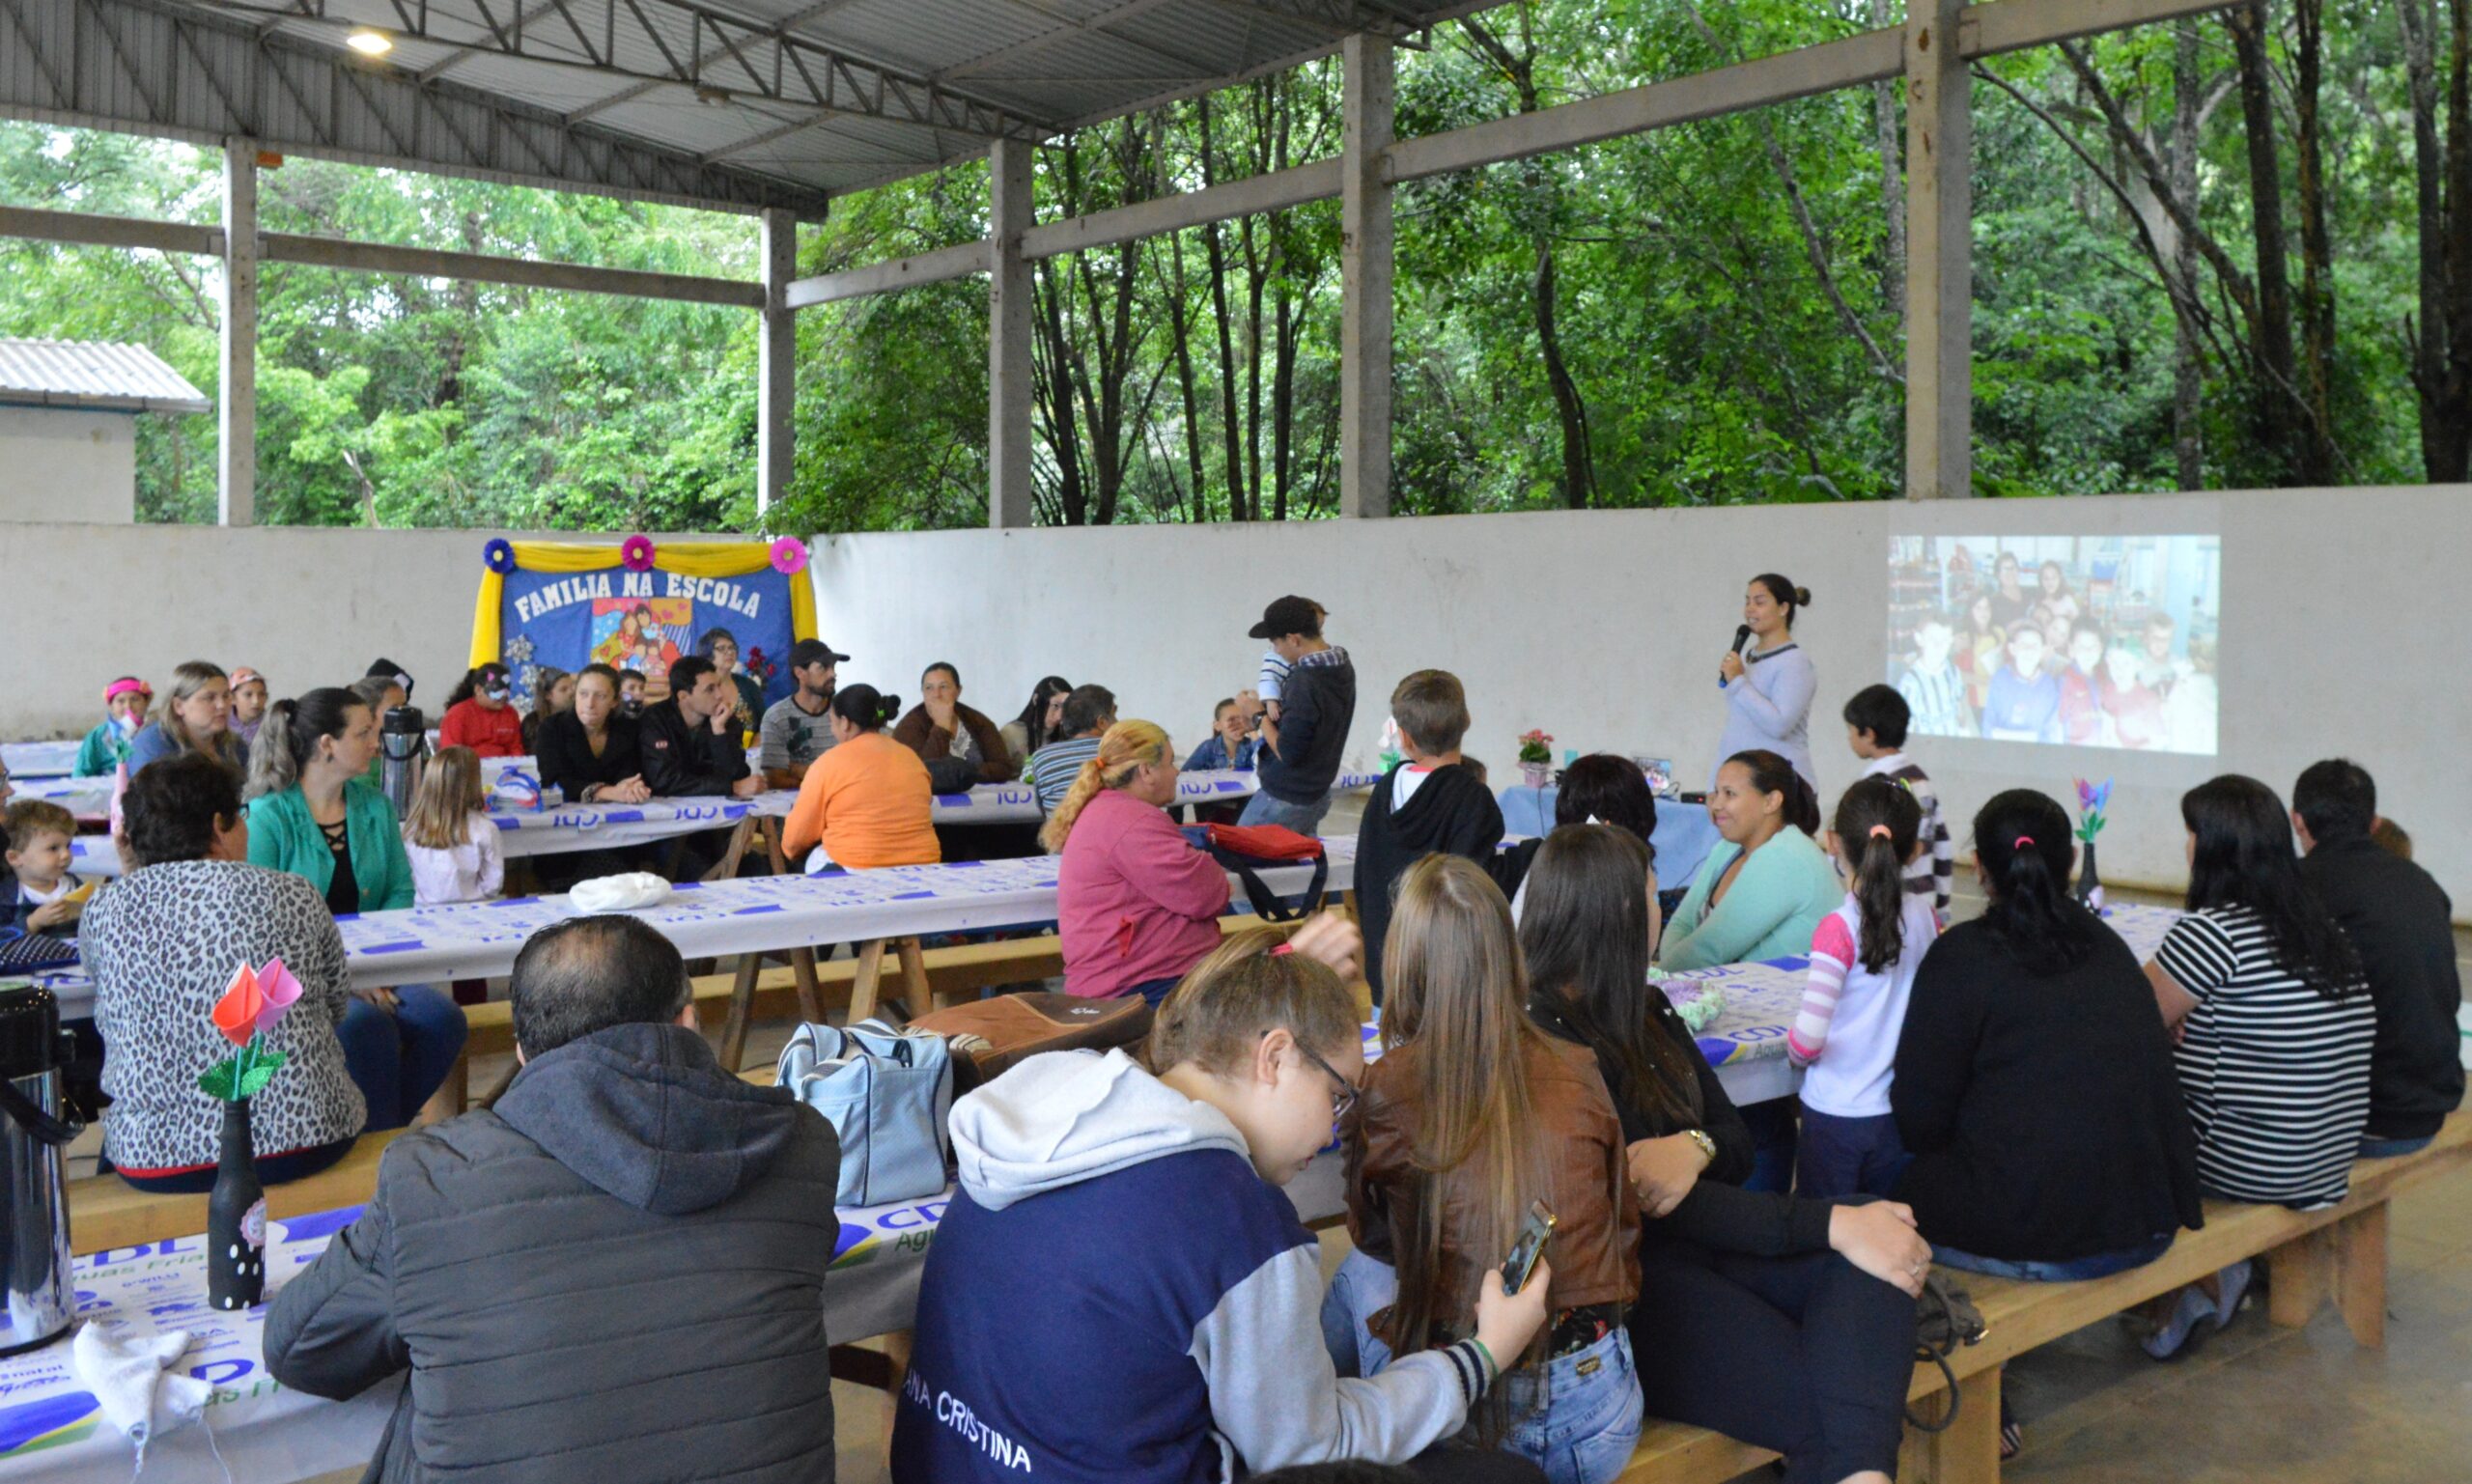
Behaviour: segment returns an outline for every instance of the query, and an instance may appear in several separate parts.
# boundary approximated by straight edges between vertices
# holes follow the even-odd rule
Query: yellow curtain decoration
[[[771,569],[771,546],[765,543],[657,543],[654,570],[705,578],[741,576]],[[622,545],[511,541],[518,570],[539,573],[569,574],[615,569],[623,566]],[[504,579],[501,574],[485,568],[476,602],[468,665],[474,667],[500,659],[502,639],[500,623]],[[789,575],[793,638],[813,638],[816,634],[813,587],[804,571]]]

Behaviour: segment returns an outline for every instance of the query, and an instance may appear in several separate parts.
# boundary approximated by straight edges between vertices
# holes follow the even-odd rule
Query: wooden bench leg
[[[2298,1328],[2308,1324],[2329,1296],[2333,1285],[2334,1260],[2331,1231],[2321,1229],[2299,1236],[2267,1252],[2261,1259],[2268,1271],[2268,1310],[2270,1321],[2280,1328]]]
[[[917,937],[903,937],[892,941],[900,972],[904,997],[912,1015],[921,1015],[938,1007],[927,975],[923,960],[924,948]]]
[[[761,954],[748,953],[740,956],[735,974],[718,1054],[722,1067],[732,1072],[741,1070],[756,983],[761,970]]]
[[[815,956],[812,947],[801,946],[790,949],[788,955],[802,1018],[809,1022],[821,1022],[826,1019],[821,1006]]]
[[[2385,1335],[2389,1204],[2380,1201],[2335,1224],[2333,1232],[2335,1300],[2354,1341],[2365,1347],[2382,1348]]]
[[[1964,1379],[1958,1386],[1956,1420],[1945,1431],[1933,1434],[1908,1428],[1901,1451],[1899,1479],[1910,1484],[1996,1484],[2000,1476],[2000,1440],[2001,1370],[1995,1366]],[[1913,1404],[1916,1414],[1935,1421],[1946,1416],[1952,1399],[1944,1392]]]
[[[854,1025],[875,1014],[883,958],[886,944],[885,939],[871,939],[857,944],[857,964],[847,1022]]]

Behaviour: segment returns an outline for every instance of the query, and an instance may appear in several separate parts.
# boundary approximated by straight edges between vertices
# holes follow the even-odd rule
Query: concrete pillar
[[[220,309],[220,351],[218,400],[218,518],[221,524],[242,526],[254,523],[256,388],[255,342],[257,338],[260,265],[258,215],[257,144],[248,140],[227,140],[224,147],[223,210],[225,255]]]
[[[793,467],[796,340],[796,315],[786,302],[786,289],[797,273],[797,221],[789,210],[767,208],[760,216],[762,274],[765,296],[759,338],[759,387],[757,512],[760,517],[787,492]]]
[[[1032,145],[1008,138],[991,147],[992,211],[991,215],[989,497],[989,523],[994,528],[1025,527],[1032,523],[1031,470],[1032,378],[1032,269],[1022,254],[1022,238],[1032,222]]]
[[[1971,495],[1970,199],[1971,124],[1968,67],[1958,48],[1958,20],[1966,0],[1908,0],[1905,57],[1907,113],[1906,168],[1908,244],[1906,290],[1906,490],[1909,500]]]
[[[1389,515],[1391,439],[1394,236],[1392,187],[1383,181],[1381,152],[1392,142],[1395,99],[1394,49],[1386,38],[1355,32],[1343,42],[1342,214],[1341,265],[1343,296],[1340,329],[1340,516],[1373,518]]]

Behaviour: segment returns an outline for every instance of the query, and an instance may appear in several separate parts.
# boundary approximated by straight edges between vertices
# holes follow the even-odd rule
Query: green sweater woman
[[[1819,824],[1817,803],[1810,786],[1784,757],[1764,749],[1736,753],[1721,766],[1707,806],[1725,843],[1711,852],[1669,924],[1658,960],[1660,968],[1679,971],[1807,953],[1820,920],[1843,901],[1846,888],[1813,837]]]
[[[248,790],[248,859],[253,864],[300,876],[318,889],[336,917],[410,908],[414,901],[413,880],[395,809],[383,794],[361,781],[379,745],[377,714],[367,702],[348,689],[323,687],[269,705],[256,748]],[[339,1031],[348,1067],[367,1101],[372,1131],[406,1126],[445,1081],[459,1057],[466,1032],[462,1011],[448,996],[429,985],[355,990]]]

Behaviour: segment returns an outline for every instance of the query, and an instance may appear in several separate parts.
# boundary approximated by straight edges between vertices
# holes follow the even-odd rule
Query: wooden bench
[[[72,1253],[77,1256],[196,1236],[207,1230],[209,1196],[157,1194],[140,1191],[115,1175],[98,1175],[67,1182]],[[280,1218],[310,1215],[366,1202],[373,1194],[380,1156],[402,1130],[364,1134],[341,1162],[318,1173],[291,1183],[270,1187],[266,1191],[269,1218]]]
[[[2207,1202],[2204,1230],[2181,1233],[2168,1253],[2151,1264],[2107,1277],[2072,1283],[2025,1283],[1943,1269],[1943,1274],[1972,1298],[1988,1327],[1983,1340],[1950,1357],[1962,1401],[1955,1425],[1936,1436],[1909,1428],[1898,1477],[1943,1484],[1975,1484],[1999,1478],[1998,1421],[2002,1369],[2008,1359],[2177,1289],[2245,1258],[2260,1259],[2267,1274],[2269,1321],[2279,1327],[2302,1327],[2331,1299],[2357,1343],[2375,1348],[2384,1342],[2389,1211],[2398,1193],[2472,1164],[2472,1110],[2454,1115],[2429,1149],[2405,1157],[2356,1162],[2350,1196],[2339,1206],[2316,1213],[2229,1202]],[[1700,1429],[1653,1421],[1621,1477],[1625,1484],[1719,1484],[1774,1459],[1777,1455]],[[1929,1416],[1947,1405],[1947,1383],[1937,1366],[1916,1369],[1908,1398],[1918,1414]]]

